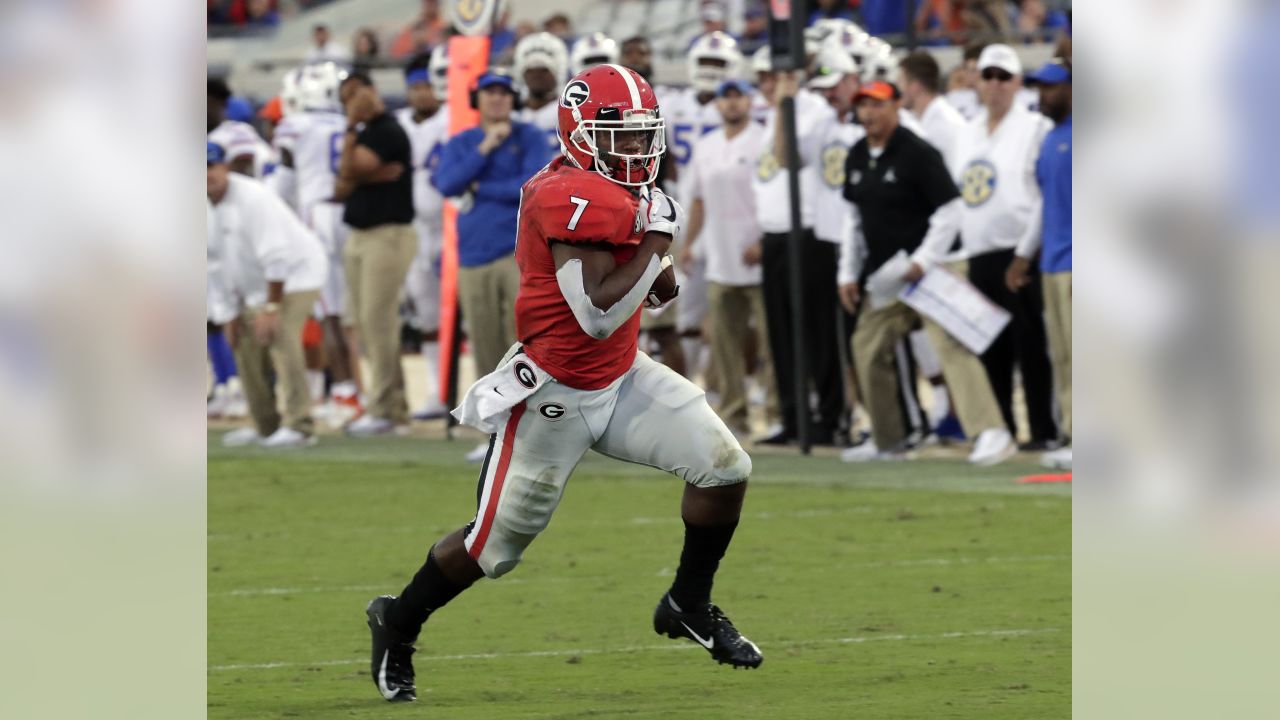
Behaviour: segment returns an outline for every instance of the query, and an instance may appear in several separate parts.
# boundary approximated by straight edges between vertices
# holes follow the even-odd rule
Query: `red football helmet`
[[[653,90],[647,81],[633,71],[616,64],[602,64],[585,70],[566,83],[559,102],[559,137],[564,155],[578,167],[593,171],[614,182],[631,187],[650,185],[657,179],[660,160],[666,149],[664,125]]]

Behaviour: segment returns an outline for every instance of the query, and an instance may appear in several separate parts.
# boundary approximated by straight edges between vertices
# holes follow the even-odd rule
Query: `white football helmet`
[[[843,20],[842,27],[828,35],[824,41],[824,45],[829,44],[837,45],[853,59],[860,72],[864,65],[866,57],[872,46],[870,45],[871,36],[854,23]]]
[[[739,77],[743,61],[743,57],[734,38],[723,31],[715,31],[698,37],[689,49],[687,61],[690,83],[696,92],[714,92],[725,79]]]
[[[838,34],[850,26],[857,27],[852,21],[841,18],[822,18],[805,30],[807,36],[812,35],[820,44],[826,41],[831,37]]]
[[[439,97],[447,97],[448,58],[446,42],[441,42],[431,51],[428,67],[432,85]]]
[[[341,111],[339,87],[348,74],[346,71],[333,62],[324,62],[319,64],[309,65],[302,69],[302,75],[299,83],[302,105],[302,109],[310,111]]]
[[[301,111],[303,107],[301,88],[302,71],[294,68],[285,74],[282,81],[281,99],[283,115],[288,116]]]
[[[603,64],[616,64],[620,57],[620,50],[616,41],[601,32],[595,32],[577,40],[574,45],[570,54],[570,68],[572,75],[576,76],[592,66]]]
[[[544,68],[550,70],[561,84],[566,80],[569,66],[568,52],[564,43],[559,37],[547,32],[529,34],[518,42],[514,51],[514,76],[518,82],[522,82],[526,70],[532,68]]]
[[[772,60],[769,46],[766,45],[760,48],[752,54],[750,64],[752,73],[765,73],[772,72]]]
[[[870,50],[864,59],[862,66],[861,78],[864,83],[879,80],[890,82],[894,81],[899,60],[893,55],[892,48],[889,44],[877,38],[871,37]]]

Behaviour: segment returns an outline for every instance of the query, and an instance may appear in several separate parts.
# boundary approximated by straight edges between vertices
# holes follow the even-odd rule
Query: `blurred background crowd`
[[[448,23],[438,2],[209,0],[210,285],[237,285],[234,245],[255,246],[254,230],[220,193],[227,170],[269,189],[298,221],[329,267],[323,281],[227,293],[209,322],[210,418],[254,418],[224,441],[289,447],[310,444],[325,425],[359,436],[403,432],[413,422],[441,422],[440,271],[442,202],[458,207],[460,270],[457,292],[464,336],[460,385],[489,371],[515,336],[511,327],[515,198],[500,199],[500,182],[517,186],[559,152],[556,100],[568,77],[606,61],[630,67],[654,84],[666,122],[667,148],[661,183],[692,215],[677,256],[682,291],[675,306],[645,313],[641,348],[701,384],[734,432],[761,445],[794,445],[801,439],[796,417],[807,414],[809,443],[838,448],[848,462],[910,459],[928,445],[964,445],[970,463],[999,463],[1019,450],[1039,453],[1047,467],[1071,465],[1071,3],[1048,0],[815,0],[807,17],[805,71],[777,72],[769,61],[767,10],[754,1],[632,0],[570,4],[540,15],[531,3],[508,6],[492,36],[490,72],[474,89],[481,122],[465,142],[447,132]],[[413,248],[374,276],[352,259],[351,238],[369,229],[352,222],[351,201],[334,192],[344,126],[360,133],[381,117],[395,118],[408,143],[401,176],[413,206],[377,221],[413,229]],[[929,271],[960,280],[1011,318],[985,349],[969,347],[894,296]],[[794,97],[800,142],[804,312],[798,328],[792,320],[786,245],[790,225],[785,165],[775,153],[779,103]],[[257,333],[263,308],[278,314],[298,289],[320,293],[299,331]],[[392,290],[385,301],[395,327],[352,308],[351,275]],[[354,86],[376,97],[377,111],[352,111]],[[792,368],[792,338],[803,336],[808,367]],[[513,152],[506,167],[485,159],[495,149]],[[294,409],[277,412],[277,397],[294,396]],[[301,346],[297,353],[278,354],[280,342]],[[400,358],[375,350],[393,342]]]

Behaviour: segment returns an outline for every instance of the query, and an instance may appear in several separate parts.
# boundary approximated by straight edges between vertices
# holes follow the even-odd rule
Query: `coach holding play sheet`
[[[347,427],[348,432],[357,436],[387,433],[409,421],[400,363],[398,303],[405,277],[417,250],[418,240],[411,223],[414,218],[410,141],[398,121],[388,113],[370,78],[355,72],[341,83],[340,96],[346,112],[348,127],[343,138],[334,198],[345,200],[344,221],[352,228],[343,251],[347,287],[345,307],[347,324],[354,327],[370,366],[365,414]]]
[[[863,86],[855,96],[855,111],[867,134],[853,146],[846,159],[844,196],[856,206],[855,229],[842,244],[839,278],[841,300],[851,313],[860,302],[860,285],[898,253],[906,252],[912,261],[903,279],[914,282],[945,255],[960,228],[960,196],[941,155],[931,145],[899,124],[899,92],[890,83],[875,81]],[[890,459],[901,456],[905,428],[897,393],[895,346],[921,325],[922,317],[898,299],[892,299],[877,308],[863,300],[853,341],[853,356],[872,423],[872,440],[844,453],[847,461]],[[992,464],[1008,458],[1017,448],[1004,424],[981,361],[927,317],[923,324],[940,358],[966,436],[977,438],[969,461],[978,464]],[[859,272],[852,263],[856,254],[852,240],[860,232],[866,243],[866,259]]]

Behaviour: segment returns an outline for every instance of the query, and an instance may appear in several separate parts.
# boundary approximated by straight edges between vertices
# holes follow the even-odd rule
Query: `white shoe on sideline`
[[[396,429],[394,424],[389,420],[368,414],[364,414],[346,426],[345,431],[348,435],[359,437],[368,437],[393,433]]]
[[[223,435],[221,441],[223,446],[230,447],[237,447],[250,445],[259,443],[262,439],[256,429],[250,425],[233,430]]]
[[[1072,466],[1072,447],[1068,446],[1047,452],[1041,455],[1040,461],[1042,466],[1050,469],[1061,470],[1071,470]]]
[[[490,445],[486,442],[478,445],[466,454],[465,458],[468,463],[477,464],[484,461],[488,453]]]
[[[270,436],[262,440],[261,445],[266,448],[296,448],[312,446],[316,444],[316,439],[295,429],[282,426]]]
[[[873,441],[869,439],[858,445],[844,450],[841,454],[841,460],[849,463],[900,461],[908,459],[906,453],[899,451],[880,451]]]
[[[1017,447],[1011,434],[1006,428],[991,428],[980,433],[974,445],[974,449],[968,458],[968,463],[984,466],[991,466],[1005,461],[1017,452]]]

